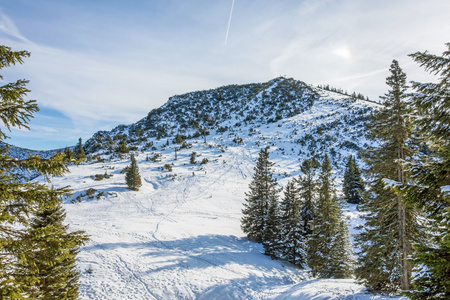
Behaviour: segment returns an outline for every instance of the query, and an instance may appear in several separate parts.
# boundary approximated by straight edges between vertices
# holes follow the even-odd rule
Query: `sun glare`
[[[352,58],[352,54],[350,48],[347,46],[340,46],[342,47],[335,48],[332,53],[347,60],[351,60]]]

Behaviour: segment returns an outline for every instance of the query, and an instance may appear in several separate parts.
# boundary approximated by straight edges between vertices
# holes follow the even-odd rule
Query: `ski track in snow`
[[[273,260],[263,254],[262,246],[248,241],[240,228],[241,208],[253,174],[253,168],[260,148],[254,145],[256,137],[245,139],[245,145],[235,146],[229,141],[219,141],[229,147],[223,153],[214,147],[209,147],[200,140],[193,142],[193,149],[179,150],[179,160],[174,161],[171,149],[164,150],[161,162],[144,161],[145,153],[136,157],[139,166],[143,184],[139,192],[127,190],[124,177],[120,172],[129,162],[128,160],[70,167],[71,174],[54,180],[55,186],[65,186],[70,184],[76,195],[92,187],[107,196],[74,204],[66,202],[67,221],[72,230],[84,230],[91,235],[91,240],[82,248],[78,257],[78,266],[81,272],[80,299],[357,299],[388,299],[384,297],[366,294],[363,287],[351,280],[311,279],[307,271],[296,268],[285,262]],[[280,128],[274,125],[256,128],[284,147],[285,141],[278,136],[289,135],[293,127],[300,119],[293,117],[288,126]],[[277,170],[298,174],[298,158],[295,154],[289,157],[272,152],[270,158],[278,164]],[[316,116],[334,111],[335,103],[319,103],[303,120],[315,121]],[[88,176],[104,172],[103,166],[114,166],[114,170],[108,171],[113,177],[97,182]],[[202,155],[197,159],[208,158],[209,162],[202,166],[189,164],[189,155],[193,150]],[[164,163],[173,163],[173,172],[160,171]],[[167,178],[165,174],[178,174],[174,179]],[[218,140],[208,140],[209,145],[214,145]],[[285,182],[290,178],[282,178],[280,182]],[[117,195],[107,195],[109,191]],[[91,267],[92,273],[86,272]],[[356,217],[350,212],[350,217]]]

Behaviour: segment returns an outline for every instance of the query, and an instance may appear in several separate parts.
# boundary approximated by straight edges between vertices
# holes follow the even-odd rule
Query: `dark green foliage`
[[[262,240],[262,242],[265,252],[264,254],[274,258],[278,256],[278,249],[280,246],[280,237],[281,239],[280,230],[280,221],[278,207],[278,203],[276,197],[272,197],[269,201],[267,214],[265,219],[264,226],[264,230]]]
[[[420,227],[420,218],[415,210],[404,204],[401,193],[396,188],[403,186],[407,181],[407,176],[400,162],[411,157],[412,151],[409,146],[412,134],[412,126],[410,118],[412,108],[407,104],[406,85],[406,75],[399,66],[398,62],[394,60],[390,68],[391,75],[385,80],[390,89],[382,98],[384,107],[373,115],[367,126],[370,136],[378,140],[380,146],[370,149],[366,155],[366,161],[369,166],[369,173],[371,180],[367,196],[360,208],[364,213],[365,224],[356,239],[361,250],[359,254],[359,266],[356,271],[357,275],[371,290],[390,293],[410,289],[411,267],[407,260],[411,253],[412,243],[418,242],[423,234]]]
[[[42,211],[55,208],[60,202],[60,197],[69,195],[69,188],[51,189],[46,185],[33,182],[23,182],[19,176],[14,175],[13,169],[40,173],[48,179],[52,176],[61,176],[68,170],[64,160],[65,156],[63,153],[55,154],[52,158],[46,159],[31,155],[27,158],[18,160],[10,157],[6,148],[2,146],[0,150],[0,294],[2,299],[13,299],[32,298],[35,291],[35,286],[41,284],[44,280],[39,273],[35,273],[36,267],[44,263],[57,264],[58,257],[50,257],[44,262],[40,256],[32,257],[31,253],[45,247],[55,251],[50,236],[41,236],[29,226],[30,217],[37,216]],[[23,100],[29,91],[26,87],[28,81],[24,80],[17,81],[0,86],[0,120],[4,127],[8,129],[15,127],[29,129],[27,123],[38,108],[35,100]],[[17,63],[22,63],[24,57],[28,57],[29,53],[25,51],[14,52],[8,47],[0,45],[0,68],[8,67]],[[54,284],[62,287],[69,285],[63,278]],[[73,285],[70,293],[75,295],[78,289],[77,285]],[[60,289],[50,291],[52,287],[48,287],[49,293],[65,292]],[[0,141],[7,137],[0,128]],[[73,268],[74,260],[67,263],[67,268]],[[58,233],[54,234],[55,239],[63,238]],[[74,243],[74,248],[81,244]],[[77,275],[73,274],[75,280]],[[4,78],[0,74],[0,79]]]
[[[243,216],[241,220],[241,228],[250,240],[260,243],[263,241],[263,236],[269,203],[273,199],[277,199],[278,193],[276,186],[276,179],[273,178],[273,173],[272,169],[273,165],[269,160],[269,155],[268,148],[265,148],[260,151],[257,163],[254,169],[255,171],[252,181],[249,186],[250,191],[246,193],[246,197],[243,211],[242,209]]]
[[[354,156],[350,156],[347,163],[345,172],[344,177],[343,186],[344,198],[348,203],[355,204],[359,204],[362,200],[362,193],[364,189],[363,180],[362,182],[361,173],[353,157]]]
[[[282,200],[280,207],[280,225],[278,241],[278,247],[281,258],[285,259],[295,265],[302,267],[306,266],[307,257],[306,256],[305,233],[303,221],[300,214],[301,202],[297,188],[294,181],[290,181],[287,185],[284,192],[284,197]]]
[[[125,177],[128,188],[137,192],[142,185],[141,178],[139,172],[138,166],[136,161],[134,155],[131,155],[131,163],[126,173]]]
[[[312,232],[308,241],[308,266],[312,269],[313,275],[324,278],[349,278],[352,273],[353,262],[352,260],[350,243],[348,239],[348,230],[343,218],[341,206],[334,193],[334,188],[331,181],[331,168],[329,158],[325,154],[319,179],[319,188],[317,208],[314,216]]]
[[[416,126],[423,134],[428,136],[432,150],[428,159],[424,161],[413,162],[407,165],[412,180],[403,190],[405,199],[408,203],[425,211],[427,217],[430,221],[428,230],[432,232],[431,239],[423,243],[414,244],[413,262],[416,273],[413,283],[414,288],[408,295],[414,299],[450,299],[450,180],[450,47],[450,43],[446,43],[447,49],[441,56],[431,54],[427,52],[419,52],[409,55],[422,67],[431,74],[438,75],[439,79],[437,83],[413,83],[414,93],[412,99],[415,110],[421,117],[416,120]]]
[[[103,174],[99,174],[91,175],[90,178],[96,181],[100,181],[104,179],[108,179],[112,177],[114,175],[110,174],[107,174],[106,172]]]
[[[86,157],[81,138],[79,138],[79,141],[75,149],[75,153],[78,160],[85,160]]]
[[[78,254],[80,246],[84,244],[88,239],[87,235],[82,231],[72,232],[68,233],[68,226],[64,225],[65,213],[61,203],[55,199],[56,204],[55,207],[46,207],[38,211],[30,223],[30,227],[24,237],[25,245],[29,246],[28,251],[24,252],[20,255],[20,262],[18,266],[21,279],[28,283],[27,290],[33,298],[52,299],[77,299],[79,286],[78,282],[79,274],[75,266],[76,262],[76,255]]]
[[[168,164],[165,164],[163,168],[164,169],[165,169],[170,172],[172,172],[173,168],[172,169],[172,165]]]
[[[196,154],[197,154],[195,151],[191,153],[190,158],[190,163],[192,164],[196,164]]]
[[[315,170],[321,165],[313,158],[311,158],[303,161],[300,167],[301,172],[303,173],[303,176],[299,176],[297,182],[299,187],[298,188],[300,204],[300,217],[302,221],[302,227],[304,232],[305,238],[312,233],[312,222],[314,218],[315,205],[316,199],[317,187],[317,183],[314,178],[315,174]]]

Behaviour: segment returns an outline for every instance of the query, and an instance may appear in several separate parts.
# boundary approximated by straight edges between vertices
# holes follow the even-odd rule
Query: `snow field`
[[[383,297],[366,294],[363,287],[353,280],[311,279],[306,270],[299,269],[281,261],[273,260],[263,254],[262,246],[248,241],[240,228],[241,208],[253,174],[253,168],[260,148],[269,145],[280,187],[299,174],[299,144],[293,142],[292,131],[297,128],[300,134],[310,126],[320,125],[319,116],[336,111],[339,107],[336,103],[322,102],[315,105],[313,109],[289,120],[256,128],[257,134],[249,135],[249,128],[241,128],[232,135],[208,136],[207,146],[200,140],[189,140],[193,148],[180,150],[176,162],[172,146],[159,150],[164,141],[154,141],[159,153],[163,155],[160,162],[145,161],[146,155],[152,156],[151,152],[140,153],[136,156],[143,184],[138,192],[128,190],[121,170],[129,164],[129,159],[69,167],[71,172],[62,178],[55,178],[54,183],[57,187],[70,185],[74,191],[74,198],[90,188],[97,189],[93,199],[84,198],[81,203],[70,203],[70,199],[66,200],[67,221],[72,230],[85,230],[92,238],[82,249],[78,257],[81,274],[80,299],[388,299]],[[208,157],[209,163],[202,165],[188,163],[192,151],[198,152],[197,162]],[[358,216],[353,207],[348,207],[348,214],[352,225],[358,223]],[[90,175],[104,174],[105,170],[114,177],[98,181],[91,180]],[[244,139],[244,145],[237,145],[231,142],[235,134]],[[160,170],[163,165],[173,163],[173,171]],[[310,124],[303,127],[297,124],[309,120]],[[103,196],[95,197],[103,191]]]

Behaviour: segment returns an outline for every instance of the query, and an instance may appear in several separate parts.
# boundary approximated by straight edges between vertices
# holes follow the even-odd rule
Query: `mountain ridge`
[[[117,149],[119,141],[125,139],[128,145],[140,148],[150,148],[138,146],[153,138],[158,140],[166,138],[174,138],[179,135],[186,139],[207,135],[211,132],[218,134],[223,134],[237,128],[249,126],[258,127],[293,117],[312,107],[315,102],[326,97],[341,101],[348,106],[352,103],[365,103],[366,110],[354,113],[365,114],[369,110],[380,105],[372,101],[343,94],[315,87],[291,78],[278,77],[264,83],[255,83],[240,85],[228,85],[213,89],[186,93],[170,97],[167,102],[160,107],[152,110],[143,118],[135,123],[128,125],[119,125],[110,131],[99,131],[84,143],[85,149],[88,153],[109,149],[111,151]]]

